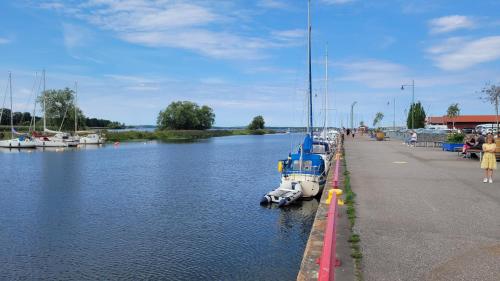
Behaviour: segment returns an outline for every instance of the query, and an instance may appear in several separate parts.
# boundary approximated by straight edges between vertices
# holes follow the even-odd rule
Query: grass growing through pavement
[[[356,221],[356,211],[355,202],[356,195],[351,188],[350,179],[350,174],[347,168],[345,153],[345,150],[343,149],[344,184],[345,199],[345,203],[347,206],[347,214],[350,226],[351,236],[348,240],[350,244],[351,248],[351,256],[354,260],[355,270],[355,275],[357,280],[361,281],[363,278],[361,267],[362,252],[360,246],[360,235],[356,233],[354,228]]]

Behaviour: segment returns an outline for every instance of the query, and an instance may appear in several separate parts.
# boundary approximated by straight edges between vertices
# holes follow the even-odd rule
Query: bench
[[[480,160],[482,159],[483,151],[479,149],[470,149],[466,151],[466,158],[471,158],[471,155],[474,154],[479,154],[479,158]],[[495,154],[496,156],[497,161],[500,160],[500,148],[499,141],[497,141],[497,146]]]

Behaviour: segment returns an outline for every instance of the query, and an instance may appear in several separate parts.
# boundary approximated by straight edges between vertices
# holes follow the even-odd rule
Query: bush
[[[187,101],[180,101],[176,102],[173,102],[163,111],[158,114],[157,125],[160,130],[205,130],[211,128],[215,120],[215,115],[213,112],[212,108],[205,105],[201,107],[195,103]]]
[[[260,115],[255,117],[254,117],[252,121],[248,126],[247,128],[250,130],[263,130],[265,125],[265,123],[264,118]]]
[[[464,134],[460,133],[452,133],[447,136],[447,142],[450,143],[463,143],[465,136]]]

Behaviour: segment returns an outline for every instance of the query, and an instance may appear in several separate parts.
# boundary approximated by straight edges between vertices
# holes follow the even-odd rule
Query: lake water
[[[295,280],[318,203],[316,200],[303,202],[297,206],[284,209],[258,206],[261,195],[278,186],[277,160],[286,157],[290,149],[290,135],[268,135],[264,136],[241,136],[214,138],[200,142],[179,144],[145,143],[132,143],[100,148],[71,150],[62,152],[44,151],[21,152],[4,150],[0,152],[0,280],[50,279],[79,280],[127,279],[174,280]]]

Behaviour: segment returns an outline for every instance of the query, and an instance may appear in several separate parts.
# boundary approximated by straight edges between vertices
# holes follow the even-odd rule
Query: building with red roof
[[[426,117],[426,125],[447,125],[451,130],[453,127],[453,121],[455,124],[455,128],[460,129],[470,128],[473,129],[477,126],[483,124],[497,124],[497,115],[462,115],[454,118],[446,117],[448,116],[434,117]]]

